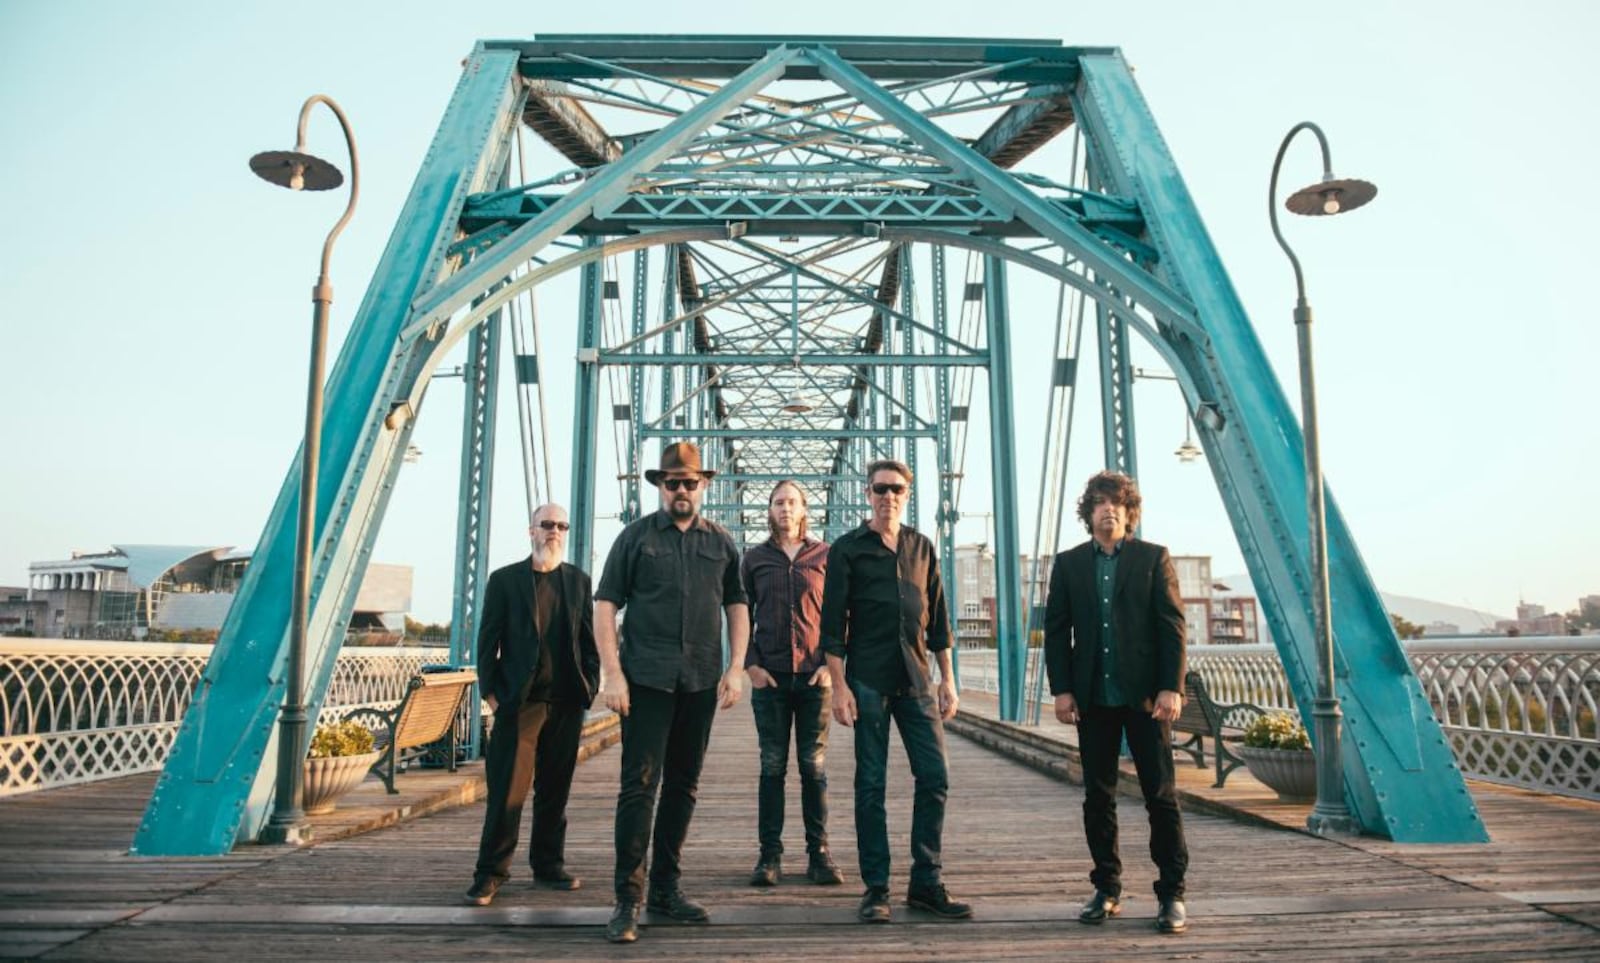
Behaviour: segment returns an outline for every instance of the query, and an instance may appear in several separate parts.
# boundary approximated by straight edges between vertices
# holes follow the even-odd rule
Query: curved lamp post
[[[304,433],[286,695],[280,718],[277,770],[273,812],[260,837],[263,843],[301,844],[310,838],[310,828],[302,807],[303,777],[302,761],[306,752],[305,668],[316,489],[323,402],[324,361],[328,312],[333,298],[328,268],[333,244],[351,218],[359,194],[359,163],[353,135],[343,111],[331,98],[318,94],[306,99],[299,114],[296,147],[291,151],[266,151],[250,159],[251,170],[268,182],[294,190],[331,190],[344,183],[338,167],[305,152],[307,122],[311,109],[320,102],[335,114],[345,136],[351,165],[350,193],[346,210],[324,241],[319,277],[312,293],[313,307],[312,338]]]
[[[1268,200],[1269,216],[1275,238],[1294,267],[1298,296],[1293,315],[1297,331],[1308,511],[1311,532],[1314,621],[1318,674],[1313,712],[1317,774],[1317,799],[1306,825],[1316,835],[1355,833],[1359,828],[1344,801],[1341,738],[1342,713],[1337,700],[1335,687],[1323,481],[1320,464],[1311,334],[1312,313],[1306,297],[1301,265],[1279,229],[1276,207],[1278,172],[1290,143],[1300,131],[1311,130],[1321,145],[1324,179],[1291,195],[1284,203],[1288,211],[1309,217],[1345,213],[1371,201],[1378,189],[1367,181],[1337,178],[1333,175],[1328,143],[1319,126],[1303,121],[1289,131],[1280,147],[1272,169]]]

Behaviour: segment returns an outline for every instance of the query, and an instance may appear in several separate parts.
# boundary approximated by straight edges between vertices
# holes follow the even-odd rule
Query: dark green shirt
[[[1095,566],[1095,591],[1101,624],[1100,639],[1100,650],[1096,655],[1096,671],[1093,687],[1094,705],[1113,707],[1126,705],[1127,701],[1117,681],[1118,675],[1117,651],[1112,602],[1115,591],[1115,573],[1123,544],[1120,540],[1109,555],[1101,550],[1098,542],[1092,543]]]

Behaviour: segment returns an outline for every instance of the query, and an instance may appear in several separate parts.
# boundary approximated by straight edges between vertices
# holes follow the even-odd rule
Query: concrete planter
[[[381,754],[378,750],[369,753],[352,756],[309,758],[305,761],[303,808],[306,815],[319,815],[331,812],[336,808],[338,799],[361,783]]]
[[[1243,760],[1251,775],[1276,792],[1280,799],[1298,801],[1314,799],[1316,795],[1316,767],[1314,754],[1309,750],[1247,747],[1242,745],[1231,750]]]

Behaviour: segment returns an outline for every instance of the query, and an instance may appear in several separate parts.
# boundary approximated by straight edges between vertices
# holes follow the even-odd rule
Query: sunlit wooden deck
[[[469,880],[482,811],[476,799],[476,771],[408,773],[403,797],[385,797],[373,779],[320,830],[324,838],[407,816],[404,822],[291,852],[248,847],[223,858],[139,860],[123,855],[154,777],[134,777],[0,801],[0,955],[54,960],[335,959],[627,958],[682,959],[994,960],[1165,957],[1232,959],[1292,953],[1336,958],[1595,959],[1600,951],[1600,805],[1474,784],[1493,842],[1485,846],[1400,847],[1374,840],[1326,841],[1279,827],[1304,817],[1237,773],[1216,799],[1206,801],[1204,773],[1188,778],[1191,932],[1178,938],[1155,934],[1142,806],[1126,799],[1123,819],[1129,908],[1123,917],[1097,929],[1075,923],[1075,906],[1088,894],[1078,789],[955,735],[949,740],[953,784],[946,826],[945,881],[978,909],[971,923],[942,923],[896,905],[893,926],[856,924],[850,739],[837,728],[831,754],[833,843],[848,883],[840,888],[814,887],[797,877],[772,890],[752,890],[744,882],[754,856],[756,754],[749,710],[742,705],[719,719],[685,862],[684,889],[713,908],[711,925],[647,924],[639,945],[614,948],[599,935],[610,908],[611,834],[618,752],[601,752],[580,767],[570,812],[569,865],[587,884],[574,894],[529,890],[524,870],[487,910],[459,905]],[[898,891],[905,884],[910,778],[901,764],[891,770],[890,809]],[[791,819],[790,851],[803,866],[797,819]],[[1218,814],[1237,805],[1243,818]]]

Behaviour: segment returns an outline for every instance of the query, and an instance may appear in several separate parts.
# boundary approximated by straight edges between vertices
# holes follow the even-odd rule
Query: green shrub
[[[359,755],[371,752],[374,745],[373,733],[364,726],[350,719],[338,722],[321,724],[316,729],[311,742],[309,755],[313,758],[334,757]]]
[[[1308,734],[1299,719],[1286,713],[1275,712],[1257,716],[1243,730],[1243,743],[1246,747],[1301,750],[1310,748]]]

